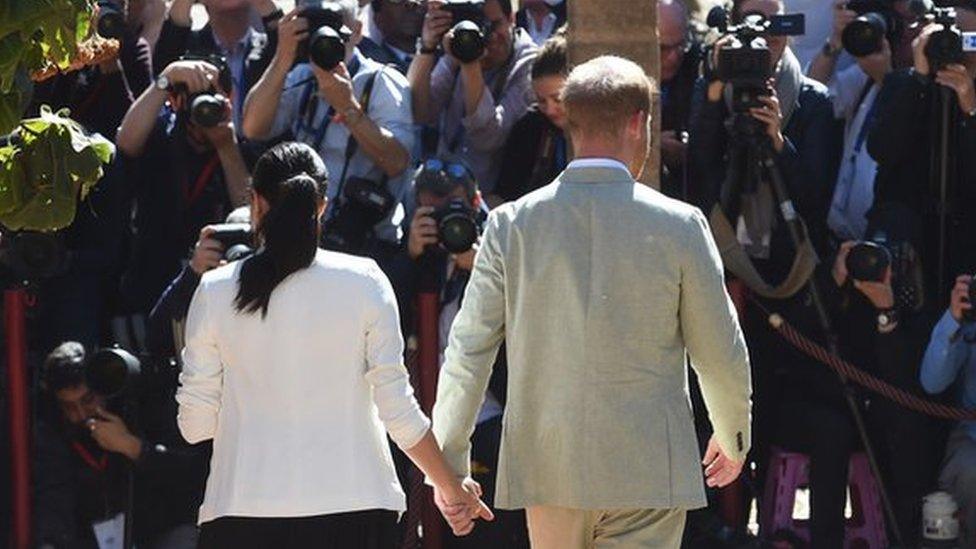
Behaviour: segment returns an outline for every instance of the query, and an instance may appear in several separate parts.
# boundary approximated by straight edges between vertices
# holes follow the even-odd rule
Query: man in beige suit
[[[456,473],[469,477],[469,440],[500,342],[507,342],[509,374],[495,501],[499,508],[526,508],[531,542],[536,549],[611,547],[679,547],[687,510],[705,505],[701,464],[687,391],[686,352],[699,377],[715,433],[706,453],[704,475],[710,486],[725,486],[739,475],[750,441],[750,380],[746,346],[724,283],[721,261],[702,212],[635,182],[649,153],[652,83],[636,63],[607,55],[573,69],[563,93],[576,158],[554,183],[491,212],[461,309],[452,328],[433,414],[434,431]],[[468,516],[444,509],[452,524],[470,527]]]

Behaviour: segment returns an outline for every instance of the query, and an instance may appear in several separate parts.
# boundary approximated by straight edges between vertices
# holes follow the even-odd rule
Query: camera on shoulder
[[[945,68],[948,64],[962,63],[966,53],[976,52],[976,33],[970,32],[961,32],[956,24],[956,11],[954,7],[936,7],[932,0],[912,0],[910,7],[911,11],[924,22],[930,21],[942,27],[929,36],[925,49],[925,53],[933,72],[937,72]],[[948,2],[949,4],[962,5],[961,3]]]

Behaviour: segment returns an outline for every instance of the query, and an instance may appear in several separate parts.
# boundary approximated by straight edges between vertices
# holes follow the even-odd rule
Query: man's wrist
[[[132,461],[138,461],[142,453],[142,439],[130,434],[122,453]]]

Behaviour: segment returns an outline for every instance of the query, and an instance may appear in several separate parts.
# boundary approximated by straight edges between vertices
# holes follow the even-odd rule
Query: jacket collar
[[[587,158],[583,159],[576,159],[569,163],[559,179],[566,183],[633,183],[634,180],[626,166],[618,160],[607,158]]]

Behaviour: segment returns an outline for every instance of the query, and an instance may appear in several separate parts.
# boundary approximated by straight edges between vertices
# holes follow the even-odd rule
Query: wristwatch
[[[898,322],[898,313],[896,308],[892,308],[879,311],[877,318],[878,330],[882,333],[889,333],[894,329]]]
[[[821,53],[825,56],[831,59],[834,59],[838,57],[843,49],[842,47],[835,48],[829,39],[827,39],[824,44],[822,48]]]
[[[157,78],[155,82],[155,87],[162,91],[168,91],[170,87],[170,82],[168,78],[165,74],[160,74]]]
[[[424,45],[421,36],[416,39],[415,50],[416,55],[420,55],[424,54],[428,55],[437,53],[437,47],[428,48]]]

